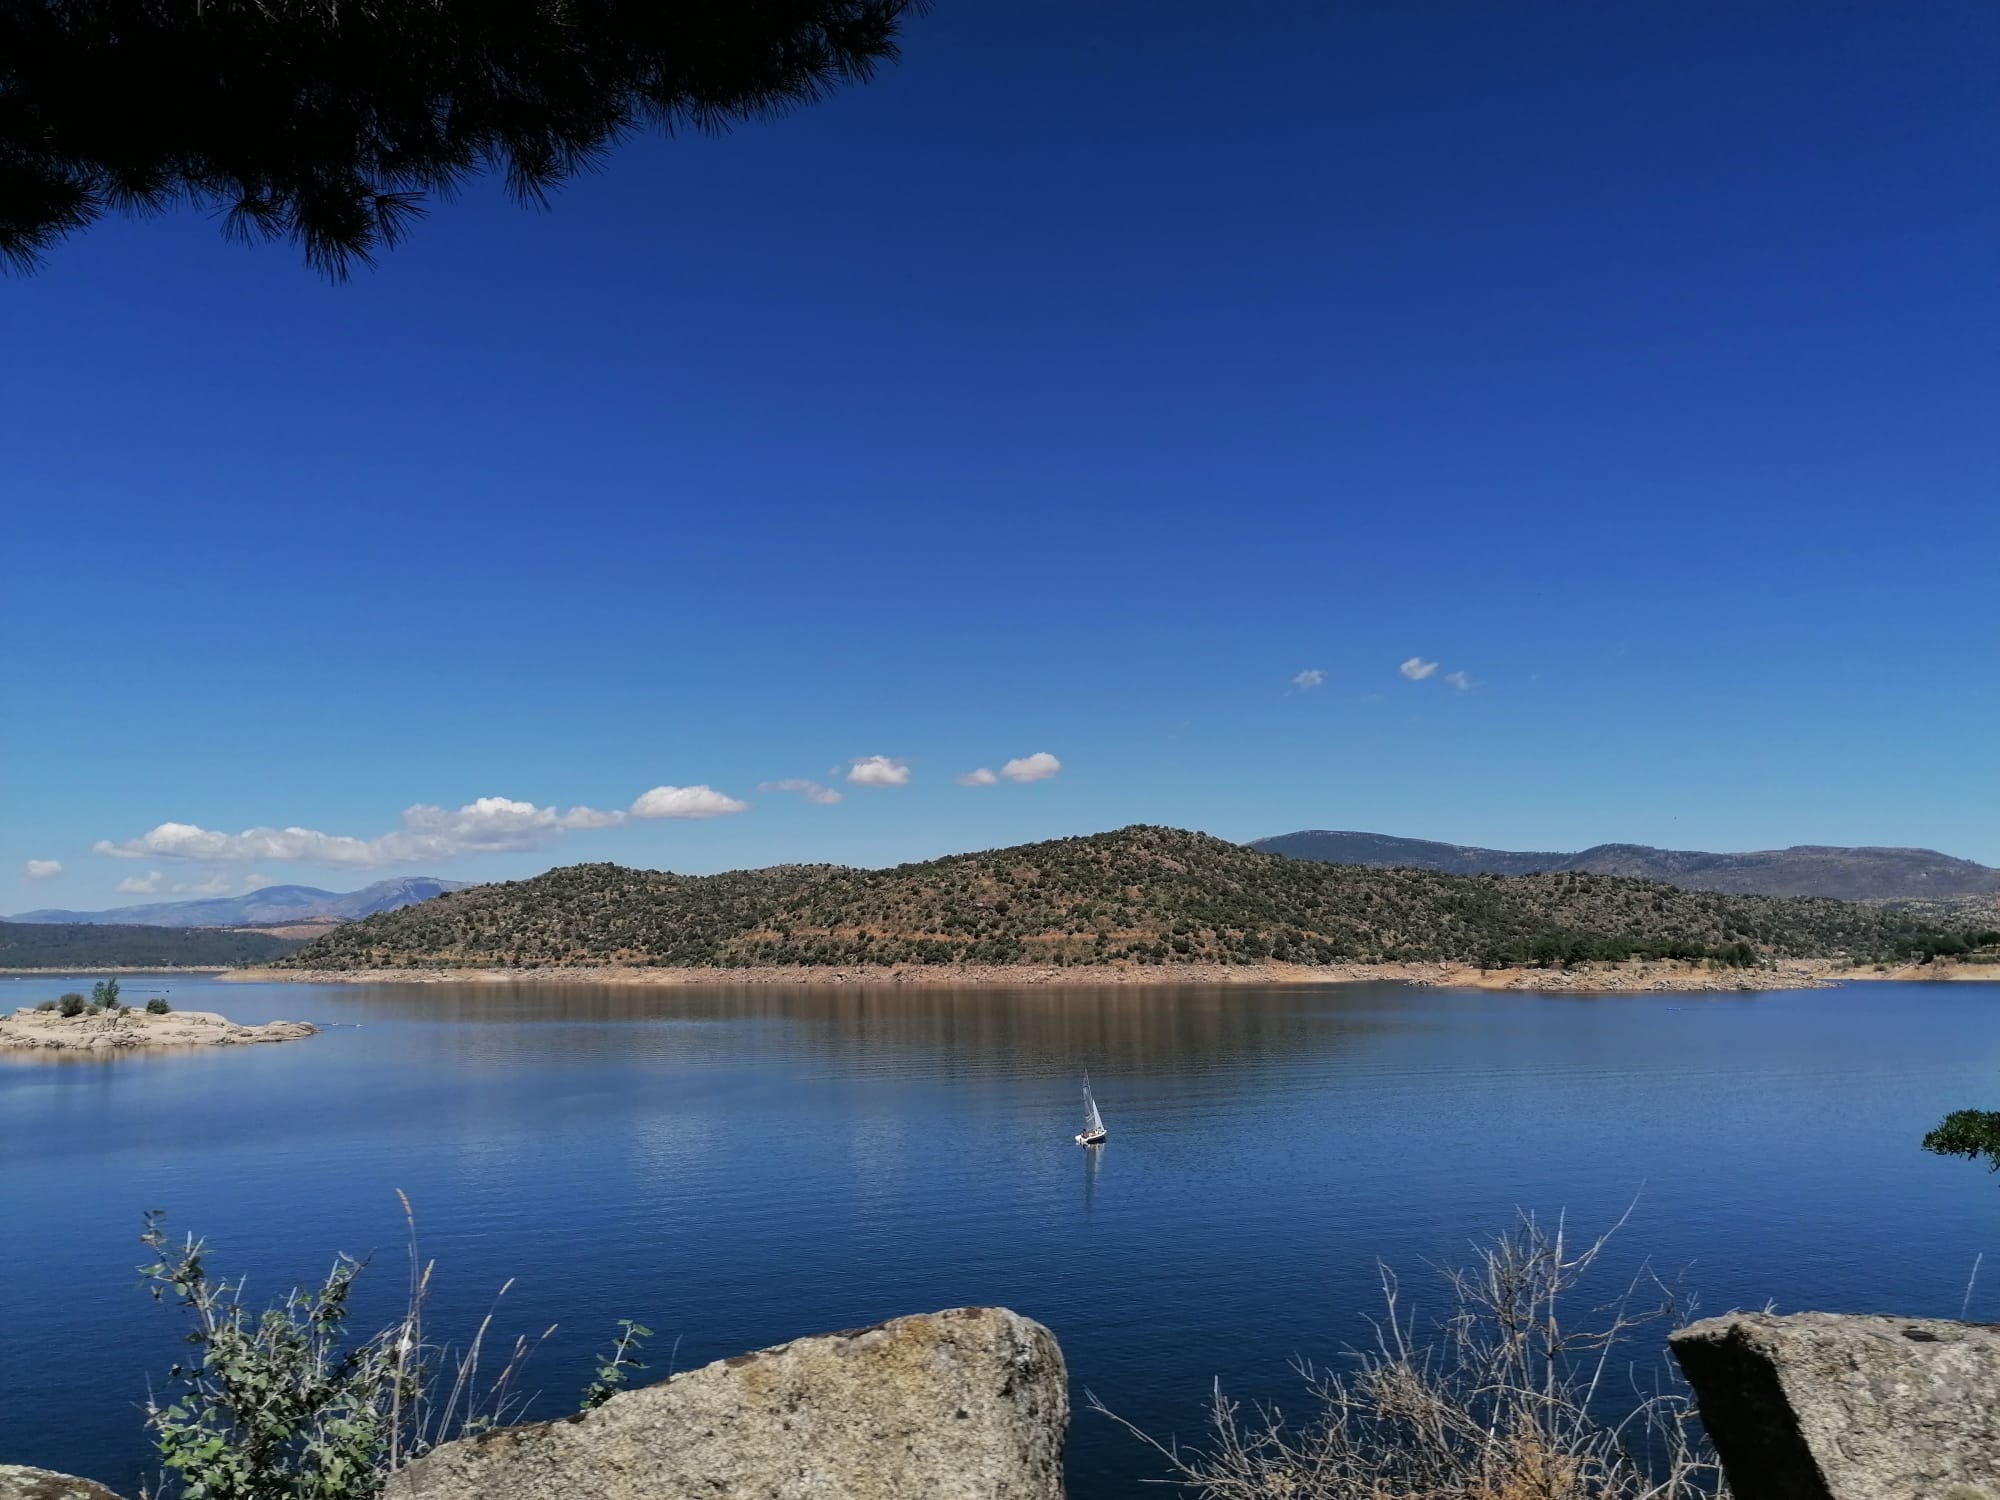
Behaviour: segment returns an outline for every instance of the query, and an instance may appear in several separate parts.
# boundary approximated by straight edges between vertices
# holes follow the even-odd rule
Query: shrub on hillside
[[[75,1017],[83,1014],[87,1007],[82,994],[70,993],[62,996],[56,1006],[63,1017]]]
[[[151,1015],[165,1015],[170,1013],[171,1009],[170,1003],[163,998],[155,997],[147,1001],[145,1007],[146,1012]]]

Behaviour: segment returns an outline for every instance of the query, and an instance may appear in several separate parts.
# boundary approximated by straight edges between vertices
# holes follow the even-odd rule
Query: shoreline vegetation
[[[938,989],[1099,988],[1387,983],[1440,987],[1587,993],[1730,992],[1828,987],[1847,981],[1908,980],[2000,980],[2000,966],[1934,963],[1859,967],[1840,961],[1804,959],[1753,967],[1729,967],[1700,962],[1642,961],[1561,968],[1487,968],[1449,962],[1307,965],[1272,963],[1254,965],[1192,964],[1068,967],[1045,965],[829,965],[721,967],[669,967],[575,964],[540,966],[446,966],[355,969],[248,968],[221,972],[224,981],[342,984],[592,984],[670,987],[846,986]]]

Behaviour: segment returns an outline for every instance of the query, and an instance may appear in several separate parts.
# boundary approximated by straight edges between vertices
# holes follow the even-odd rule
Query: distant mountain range
[[[46,909],[23,913],[5,920],[27,924],[126,925],[179,928],[208,927],[271,927],[352,920],[412,905],[445,893],[466,889],[469,883],[426,877],[410,877],[380,881],[352,893],[339,893],[297,885],[270,886],[242,896],[144,904],[93,912]]]
[[[1360,832],[1311,830],[1252,841],[1250,848],[1303,860],[1384,868],[1411,868],[1455,874],[1517,875],[1544,872],[1573,872],[1643,878],[1687,889],[1729,894],[1826,897],[1862,901],[1928,901],[2000,894],[2000,870],[1926,849],[1870,847],[1806,846],[1738,853],[1673,850],[1633,844],[1603,844],[1577,852],[1513,852]]]

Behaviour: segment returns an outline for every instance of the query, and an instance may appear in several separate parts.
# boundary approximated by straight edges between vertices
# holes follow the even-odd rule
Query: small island
[[[256,1025],[239,1024],[215,1012],[173,1010],[163,999],[150,1000],[143,1009],[121,1003],[117,980],[98,983],[89,999],[74,993],[0,1017],[0,1049],[92,1053],[240,1045],[293,1040],[315,1035],[317,1028],[305,1022],[278,1021]]]

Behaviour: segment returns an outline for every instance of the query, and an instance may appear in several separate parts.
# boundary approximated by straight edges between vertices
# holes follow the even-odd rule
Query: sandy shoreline
[[[1712,969],[1700,964],[1653,962],[1563,970],[1517,969],[1483,971],[1470,965],[1447,963],[1304,966],[1297,965],[993,966],[897,965],[720,969],[571,966],[519,969],[506,968],[329,970],[237,969],[220,976],[235,982],[469,984],[498,983],[573,983],[710,988],[832,985],[976,989],[1318,984],[1399,982],[1427,986],[1584,993],[1721,992],[1825,987],[1849,979],[2000,979],[2000,967],[1974,973],[1935,964],[1885,971],[1854,971],[1823,960],[1786,960],[1762,969]]]

